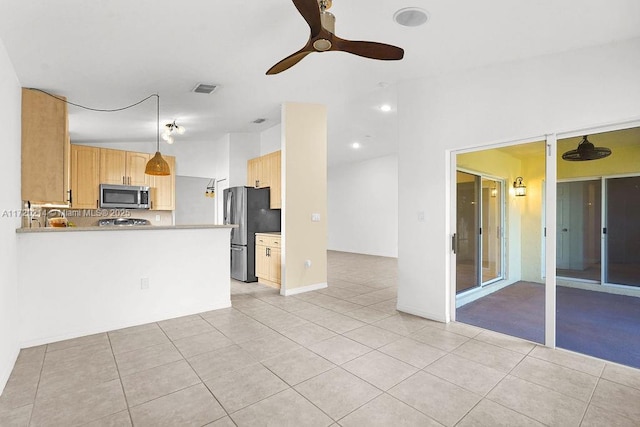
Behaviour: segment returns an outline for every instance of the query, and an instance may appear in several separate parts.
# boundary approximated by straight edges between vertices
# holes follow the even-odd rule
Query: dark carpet
[[[557,286],[557,296],[556,343],[558,347],[634,367],[640,369],[640,298]],[[544,285],[528,282],[519,282],[457,309],[456,316],[457,321],[544,344]]]

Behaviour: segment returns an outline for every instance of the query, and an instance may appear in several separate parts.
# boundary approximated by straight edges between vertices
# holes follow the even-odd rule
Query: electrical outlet
[[[310,268],[312,264],[311,260],[306,260],[304,264],[305,266],[305,268]]]
[[[140,286],[141,290],[145,290],[149,289],[149,278],[147,277],[143,277],[145,278],[141,278]]]
[[[160,222],[161,220],[161,219],[160,215],[155,215],[155,221]]]
[[[315,222],[319,222],[320,220],[320,214],[318,213],[312,213],[311,218],[312,221]]]

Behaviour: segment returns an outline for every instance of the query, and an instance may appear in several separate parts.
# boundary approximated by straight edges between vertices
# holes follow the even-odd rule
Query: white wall
[[[20,196],[21,132],[21,87],[3,44],[0,39],[0,109],[0,117],[2,117],[2,153],[3,165],[0,169],[0,180],[4,188],[0,192],[0,251],[0,392],[1,394],[10,374],[19,351],[18,334],[17,303],[17,267],[16,228],[20,227],[20,219],[4,216],[5,211],[19,210],[21,206]]]
[[[222,308],[230,307],[230,275],[229,228],[162,229],[154,227],[142,230],[129,229],[84,231],[60,230],[23,233],[18,234],[19,272],[19,298],[16,304],[19,308],[20,343],[25,347]],[[149,289],[141,290],[141,280],[144,276],[149,279]],[[64,248],[63,253],[52,254],[51,248]],[[33,268],[33,259],[38,260],[38,268]]]
[[[277,124],[268,129],[260,133],[260,156],[268,154],[276,151],[281,150],[282,142],[282,124]]]
[[[175,225],[196,224],[215,224],[215,198],[206,197],[206,190],[209,185],[213,186],[212,178],[204,178],[180,176],[176,176],[176,185],[175,192],[176,198],[175,221]]]
[[[333,250],[391,257],[397,257],[398,253],[398,159],[396,154],[355,163],[342,164],[328,168],[328,248]]]
[[[229,187],[240,186],[246,185],[247,181],[247,160],[260,156],[260,134],[256,133],[231,133],[229,143]]]
[[[399,279],[398,309],[442,321],[449,320],[449,293],[447,287],[450,271],[450,157],[449,150],[537,137],[550,133],[588,128],[601,124],[620,122],[640,117],[640,78],[640,39],[498,65],[435,77],[402,82],[398,87],[399,149]],[[418,212],[425,212],[425,221],[418,220]]]

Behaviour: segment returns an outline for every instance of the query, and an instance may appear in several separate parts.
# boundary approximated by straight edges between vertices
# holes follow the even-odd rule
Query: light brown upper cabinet
[[[70,145],[69,141],[67,105],[64,97],[55,98],[39,91],[22,88],[22,138],[21,189],[22,199],[37,203],[46,203],[63,206],[68,205],[69,193],[69,172],[70,168],[69,155]]]
[[[169,165],[171,173],[169,176],[150,176],[150,183],[152,188],[151,205],[152,210],[175,210],[175,168],[176,162],[174,156],[163,156]]]
[[[270,172],[270,207],[273,209],[281,209],[282,205],[281,176],[281,151],[277,151],[269,154]]]
[[[100,183],[107,184],[136,185],[145,186],[149,186],[150,182],[149,176],[144,173],[146,164],[150,158],[150,154],[100,148]]]
[[[126,151],[126,176],[128,177],[128,181],[127,185],[148,186],[150,185],[150,176],[145,173],[146,165],[151,158],[151,154],[145,153],[132,152]]]
[[[98,209],[100,174],[99,175],[100,160],[100,148],[87,146],[75,145],[71,145],[71,207],[77,209]]]
[[[247,161],[247,186],[259,188],[260,184],[261,170],[261,158],[254,158]]]
[[[276,151],[260,157],[248,160],[247,167],[247,185],[252,187],[261,188],[270,187],[270,207],[273,209],[280,209],[282,205],[281,200],[281,151]]]

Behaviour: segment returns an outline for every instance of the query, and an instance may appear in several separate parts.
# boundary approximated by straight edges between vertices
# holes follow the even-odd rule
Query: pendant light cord
[[[157,98],[157,127],[156,125],[157,131],[157,152],[159,152],[160,131],[159,127],[160,121],[160,99],[159,94],[153,94],[155,95],[151,95],[147,98],[145,100],[151,97],[154,96]],[[143,100],[139,102],[143,102],[144,100]]]
[[[159,94],[154,94],[150,95],[143,99],[137,102],[127,106],[113,109],[102,109],[90,107],[75,103],[72,102],[41,89],[35,88],[25,88],[27,89],[37,91],[43,93],[60,101],[81,108],[91,111],[100,112],[117,112],[132,108],[140,104],[153,97],[158,97],[158,111],[159,109]],[[158,123],[159,121],[159,111],[158,113]]]

